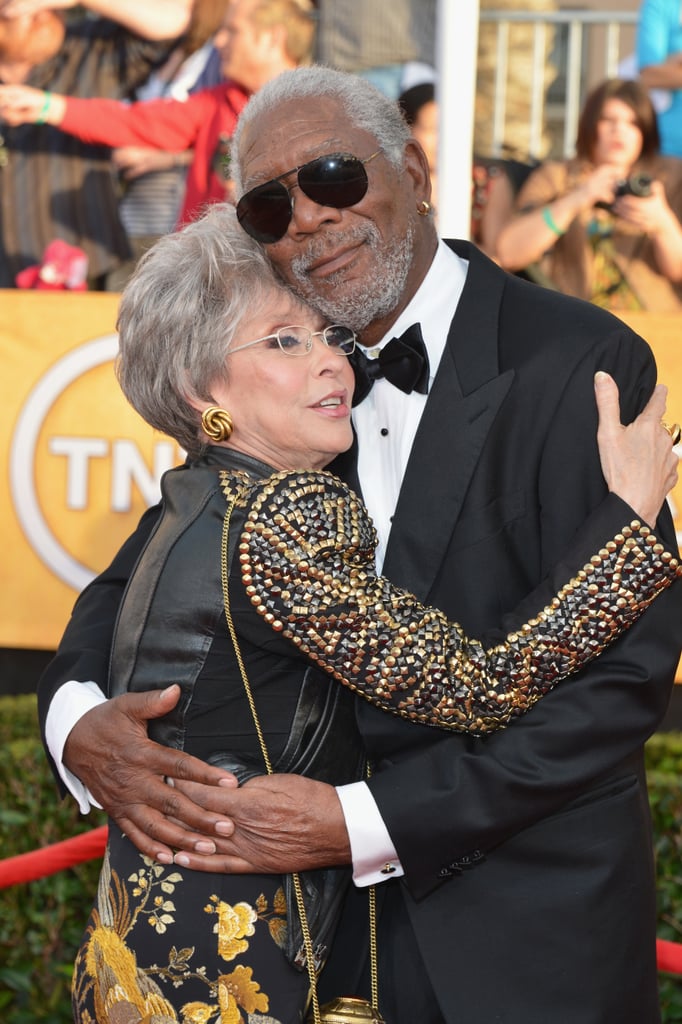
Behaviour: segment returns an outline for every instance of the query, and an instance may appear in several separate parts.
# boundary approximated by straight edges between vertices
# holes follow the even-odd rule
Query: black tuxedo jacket
[[[387,885],[400,886],[430,979],[447,1021],[453,1024],[655,1024],[657,1019],[653,864],[641,747],[665,713],[681,645],[682,588],[677,585],[657,599],[641,620],[587,670],[560,686],[513,726],[484,740],[446,735],[427,727],[410,725],[358,702],[359,722],[375,769],[370,785],[405,870],[405,878]],[[384,567],[385,575],[447,613],[475,636],[503,621],[561,556],[577,529],[606,496],[597,450],[593,375],[598,368],[611,372],[620,385],[623,419],[633,418],[651,392],[657,374],[649,347],[620,321],[597,308],[507,275],[466,242],[450,245],[470,262],[465,287],[414,443],[393,522]],[[58,653],[40,682],[39,705],[42,723],[53,692],[66,678],[103,679],[114,607],[156,515],[152,510],[107,572],[80,597]],[[658,533],[674,548],[674,531],[667,511],[658,523]]]
[[[407,874],[401,885],[426,968],[447,1020],[464,1024],[653,1024],[658,1018],[655,961],[655,900],[648,804],[642,764],[642,746],[665,712],[682,642],[682,587],[669,590],[623,638],[578,676],[565,682],[514,725],[483,740],[439,735],[429,728],[408,726],[361,704],[357,712],[367,748],[378,767],[369,783]],[[451,246],[470,261],[466,283],[409,460],[393,522],[383,570],[388,577],[454,618],[473,636],[502,621],[559,558],[573,534],[605,495],[598,456],[593,375],[607,369],[619,382],[623,417],[628,422],[644,404],[656,380],[655,364],[648,346],[612,315],[505,274],[470,245],[457,242]],[[674,549],[674,533],[666,508],[657,530]]]

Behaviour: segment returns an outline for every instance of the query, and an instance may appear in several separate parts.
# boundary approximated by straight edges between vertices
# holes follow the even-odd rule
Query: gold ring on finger
[[[673,446],[678,444],[682,435],[682,429],[678,423],[675,423],[671,425],[663,421],[660,423],[670,436],[672,441]]]

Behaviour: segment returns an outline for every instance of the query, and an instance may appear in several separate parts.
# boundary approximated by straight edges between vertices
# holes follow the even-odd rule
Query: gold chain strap
[[[237,660],[244,688],[251,712],[267,774],[272,775],[273,769],[258,716],[252,691],[241,653],[231,613],[229,597],[229,525],[237,498],[232,498],[228,503],[224,519],[221,542],[221,580],[226,621]],[[299,874],[295,872],[291,875],[300,921],[310,986],[311,1013],[314,1024],[322,1024],[322,1019],[317,992],[317,977],[312,939],[308,924],[307,916]],[[372,1007],[378,1007],[378,973],[376,911],[376,893],[374,885],[368,888],[369,908],[371,993]],[[366,773],[369,778],[370,772],[369,765]]]

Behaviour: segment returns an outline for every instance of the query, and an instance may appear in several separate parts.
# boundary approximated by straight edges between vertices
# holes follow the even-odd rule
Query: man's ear
[[[432,192],[430,174],[427,158],[419,142],[413,138],[409,138],[405,148],[405,168],[412,181],[416,202],[418,203],[424,200],[430,201]]]

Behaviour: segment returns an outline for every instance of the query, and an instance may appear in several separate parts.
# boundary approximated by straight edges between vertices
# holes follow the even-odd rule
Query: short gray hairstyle
[[[371,134],[377,141],[388,161],[397,169],[402,168],[405,146],[412,133],[397,103],[384,95],[368,81],[359,76],[320,65],[312,65],[283,72],[260,88],[249,100],[240,114],[233,137],[231,169],[238,199],[244,193],[240,162],[240,147],[243,133],[258,118],[275,110],[282,104],[307,98],[331,97],[340,104],[352,125]]]
[[[232,205],[215,204],[199,219],[175,233],[162,237],[141,258],[123,293],[118,313],[119,351],[115,369],[121,387],[129,402],[150,425],[175,439],[192,456],[202,451],[200,417],[187,398],[211,401],[211,384],[226,377],[226,354],[243,317],[253,315],[274,289],[284,290],[259,247],[239,226]]]

